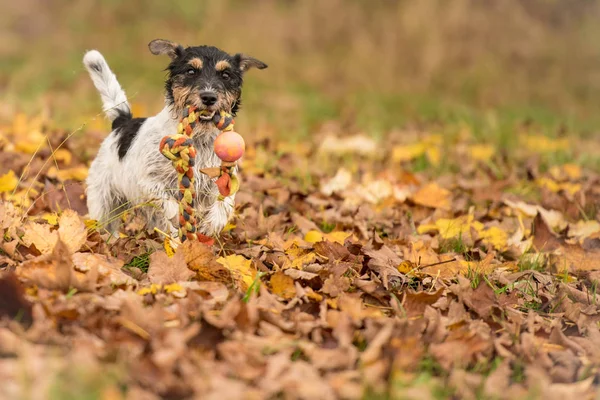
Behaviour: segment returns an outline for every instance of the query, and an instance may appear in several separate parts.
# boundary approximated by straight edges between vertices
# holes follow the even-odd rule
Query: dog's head
[[[251,68],[265,69],[267,65],[261,61],[243,54],[231,55],[215,47],[209,46],[183,47],[176,43],[160,39],[156,39],[149,43],[149,49],[154,55],[165,54],[171,58],[171,62],[168,67],[169,74],[166,83],[166,94],[167,100],[172,106],[175,113],[179,116],[187,105],[193,105],[202,110],[208,110],[201,118],[209,122],[215,113],[222,110],[235,115],[240,105],[240,99],[244,73]]]

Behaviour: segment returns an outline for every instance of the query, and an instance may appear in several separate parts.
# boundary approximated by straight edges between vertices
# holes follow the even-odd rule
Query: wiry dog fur
[[[170,161],[159,152],[159,143],[163,137],[175,133],[185,105],[194,105],[201,109],[217,112],[224,110],[235,115],[239,107],[244,72],[253,67],[261,69],[268,67],[259,60],[240,54],[230,55],[214,47],[202,46],[184,48],[173,42],[157,39],[148,45],[154,55],[165,54],[171,58],[166,85],[165,106],[161,112],[151,118],[133,118],[125,93],[103,57],[97,50],[86,52],[83,61],[102,99],[104,112],[112,122],[112,131],[102,144],[96,158],[91,165],[87,182],[88,207],[90,216],[111,232],[117,230],[120,213],[133,207],[140,209],[147,218],[149,228],[155,227],[176,236],[178,204],[174,196],[177,189],[177,175]],[[209,120],[202,122],[194,135],[197,154],[195,171],[199,230],[206,235],[216,235],[222,230],[232,213],[234,205],[233,195],[218,202],[218,191],[215,184],[198,170],[203,168],[218,166],[221,162],[213,152],[213,141],[220,132]]]

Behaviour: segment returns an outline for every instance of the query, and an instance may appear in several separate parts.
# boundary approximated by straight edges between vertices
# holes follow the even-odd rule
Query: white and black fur
[[[148,44],[152,54],[167,54],[171,59],[168,69],[169,73],[166,85],[165,106],[157,115],[147,118],[133,118],[125,93],[102,55],[96,49],[85,53],[83,61],[102,99],[104,112],[112,123],[112,132],[103,142],[90,168],[87,183],[87,200],[90,218],[98,220],[101,226],[114,233],[117,229],[120,221],[119,215],[133,208],[140,209],[147,219],[148,228],[157,228],[173,236],[177,236],[178,218],[178,204],[174,196],[177,189],[177,174],[170,161],[159,152],[159,144],[162,138],[176,132],[183,108],[187,105],[194,105],[201,109],[217,112],[223,110],[235,114],[239,107],[243,73],[253,67],[261,69],[268,67],[260,61],[242,54],[230,55],[214,47],[202,46],[185,48],[173,42],[157,39]],[[208,177],[200,172],[202,168],[220,166],[221,160],[214,154],[213,141],[219,132],[212,122],[207,120],[201,124],[195,133],[194,140],[197,153],[195,170],[197,199],[196,204],[200,232],[206,235],[216,235],[223,229],[232,214],[234,206],[234,197],[230,196],[220,201],[217,187]]]

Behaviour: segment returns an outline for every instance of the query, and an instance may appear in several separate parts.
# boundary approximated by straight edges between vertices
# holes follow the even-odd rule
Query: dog
[[[221,162],[213,151],[213,141],[220,132],[211,120],[214,113],[225,111],[235,116],[240,109],[242,88],[244,74],[252,68],[263,69],[268,65],[257,59],[240,53],[231,55],[215,47],[205,46],[184,47],[168,40],[156,39],[148,44],[150,52],[155,55],[166,55],[170,58],[165,86],[165,106],[157,115],[147,118],[133,118],[126,95],[101,53],[95,50],[88,51],[82,60],[102,98],[104,112],[112,124],[112,131],[101,145],[97,156],[91,164],[87,181],[87,202],[90,218],[98,221],[98,225],[114,234],[118,229],[122,212],[133,209],[140,210],[146,220],[148,229],[157,228],[173,236],[177,237],[179,205],[174,195],[178,189],[177,174],[170,161],[159,152],[159,144],[162,138],[175,133],[185,107],[191,105],[205,111],[194,133],[193,139],[197,154],[195,168],[196,205],[199,232],[210,237],[220,233],[233,213],[234,205],[234,195],[218,201],[219,191],[210,178],[200,172],[202,168],[219,166]]]

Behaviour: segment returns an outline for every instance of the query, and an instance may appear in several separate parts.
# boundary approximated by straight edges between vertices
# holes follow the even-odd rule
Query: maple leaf
[[[228,268],[217,261],[211,247],[197,241],[187,241],[177,250],[184,254],[185,261],[189,269],[196,272],[198,280],[215,281],[221,282],[226,284],[230,284],[232,280],[232,273]]]
[[[28,246],[34,245],[43,254],[48,254],[52,252],[59,238],[63,241],[72,254],[81,248],[85,244],[87,236],[87,230],[85,225],[79,216],[72,210],[66,210],[60,217],[58,222],[59,230],[50,231],[50,226],[46,224],[32,223],[26,224],[24,228],[25,233],[22,239],[24,243]]]
[[[180,251],[170,258],[165,252],[155,252],[150,255],[150,263],[148,271],[148,277],[150,282],[158,284],[169,284],[189,280],[195,273],[189,269],[188,269],[184,253]]]
[[[73,262],[71,258],[70,250],[66,244],[61,240],[57,240],[51,253],[37,258],[22,264],[17,271],[20,276],[33,282],[40,286],[61,291],[66,292],[73,286],[78,286],[78,281],[75,276]]]

